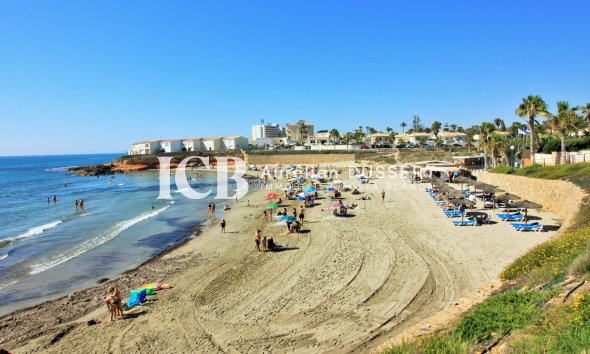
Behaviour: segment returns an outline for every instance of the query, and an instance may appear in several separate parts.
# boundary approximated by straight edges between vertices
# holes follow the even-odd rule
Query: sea
[[[159,171],[145,171],[107,176],[93,176],[83,177],[67,171],[67,167],[107,163],[121,154],[95,154],[85,155],[0,157],[0,314],[55,298],[96,284],[99,279],[116,277],[126,270],[133,268],[162,251],[192,236],[192,227],[207,226],[212,222],[207,207],[207,202],[214,202],[219,217],[225,201],[213,199],[216,187],[216,174],[187,171],[187,175],[194,177],[190,185],[196,190],[213,190],[209,198],[196,200],[183,197],[171,178],[171,200],[157,199],[159,192]],[[84,199],[84,209],[76,208],[75,200]]]

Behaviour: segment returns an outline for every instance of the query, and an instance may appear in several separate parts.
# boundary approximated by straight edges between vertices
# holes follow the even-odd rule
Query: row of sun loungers
[[[447,200],[441,198],[430,188],[426,188],[426,192],[428,193],[438,206],[443,207],[443,214],[448,218],[462,217],[466,219],[459,220],[452,220],[453,226],[474,226],[476,225],[490,222],[490,218],[485,214],[483,218],[471,217],[466,218],[467,214],[466,210],[459,210],[452,207],[444,207],[444,206],[449,204]],[[511,222],[511,227],[520,232],[527,231],[541,232],[544,226],[536,222],[534,223],[526,223],[526,216],[523,214],[524,208],[513,209],[513,212],[505,212],[496,214],[499,219],[503,221]],[[469,190],[461,190],[467,197],[469,194]],[[496,203],[495,207],[501,210],[502,206]],[[484,201],[489,198],[483,198],[479,196],[477,198]],[[510,207],[504,206],[504,210],[510,210]]]

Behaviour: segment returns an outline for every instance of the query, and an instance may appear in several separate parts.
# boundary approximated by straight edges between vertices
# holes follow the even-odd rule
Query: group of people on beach
[[[114,287],[110,287],[107,295],[102,298],[107,307],[109,311],[110,315],[110,321],[114,321],[117,318],[124,318],[123,309],[123,301],[121,297],[120,291]]]
[[[271,234],[268,238],[265,236],[261,236],[261,230],[257,229],[254,236],[256,247],[256,251],[258,252],[262,251],[263,252],[271,251],[271,252],[275,250],[276,246],[273,238]]]

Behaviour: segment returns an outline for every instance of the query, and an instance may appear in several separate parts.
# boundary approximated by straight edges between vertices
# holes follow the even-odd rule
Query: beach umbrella
[[[453,179],[453,180],[458,183],[468,183],[473,182],[473,180],[467,177],[463,176],[459,176]]]
[[[271,203],[267,205],[267,209],[275,209],[279,208],[278,204],[275,203]]]
[[[268,199],[274,199],[278,197],[278,194],[274,193],[269,193],[265,195],[265,198]]]
[[[498,201],[505,201],[507,202],[513,200],[519,200],[522,198],[518,196],[513,194],[507,193],[497,196],[496,199]]]
[[[306,192],[302,192],[298,194],[297,195],[297,196],[304,197],[306,197],[310,195],[310,194]]]
[[[449,199],[449,203],[461,205],[466,206],[472,206],[476,204],[474,201],[468,199],[463,197],[458,197],[460,198],[451,198]],[[462,213],[461,215],[461,221],[465,220],[464,219],[464,215]]]
[[[290,215],[284,215],[283,217],[282,215],[282,220],[284,220],[286,222],[293,222],[297,219],[294,216]]]
[[[515,203],[516,208],[517,207],[524,208],[525,210],[525,224],[528,224],[528,209],[538,209],[542,208],[542,205],[526,200],[525,200]]]
[[[314,187],[309,187],[305,189],[304,192],[311,193],[316,191],[317,189]]]

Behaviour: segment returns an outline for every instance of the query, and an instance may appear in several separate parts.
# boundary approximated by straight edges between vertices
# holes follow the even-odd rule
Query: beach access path
[[[287,235],[285,227],[262,221],[261,214],[268,202],[262,198],[267,191],[257,191],[243,198],[226,213],[227,233],[222,234],[217,224],[163,258],[193,258],[185,270],[165,281],[174,285],[173,289],[158,292],[156,301],[132,318],[88,327],[85,320],[97,316],[107,320],[106,308],[101,308],[75,322],[63,324],[18,348],[7,348],[17,353],[36,352],[60,353],[87,352],[127,353],[132,352],[243,353],[280,352],[367,352],[485,286],[497,281],[497,276],[504,267],[531,248],[555,235],[555,231],[539,233],[518,233],[505,222],[476,227],[454,227],[424,190],[427,185],[414,185],[397,178],[370,181],[363,189],[372,199],[364,202],[347,192],[343,193],[348,202],[360,203],[360,208],[349,212],[354,216],[335,219],[329,211],[321,211],[331,201],[321,200],[322,205],[306,211],[303,234]],[[255,252],[254,232],[261,228],[263,236],[273,235],[275,242],[284,247],[284,251],[269,253]],[[534,211],[546,223],[553,223],[553,215]],[[285,204],[289,212],[300,203],[288,200]],[[381,202],[380,193],[386,191],[385,203]]]

